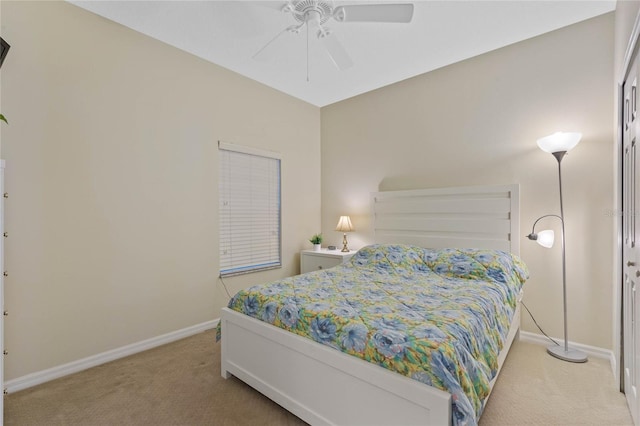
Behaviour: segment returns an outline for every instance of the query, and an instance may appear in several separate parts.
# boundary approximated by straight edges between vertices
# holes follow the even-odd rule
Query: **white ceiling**
[[[71,3],[300,99],[321,107],[417,75],[614,10],[616,0],[565,0],[543,1],[504,0],[496,1],[469,0],[421,1],[395,0],[381,1],[335,1],[334,5],[362,3],[411,3],[415,4],[413,20],[408,24],[338,22],[331,20],[328,24],[353,60],[354,66],[344,71],[338,70],[317,40],[311,37],[309,47],[309,82],[307,78],[305,33],[279,38],[271,61],[262,62],[252,59],[253,55],[279,32],[296,23],[292,17],[280,10],[287,1],[134,1],[112,0],[84,1],[69,0]]]

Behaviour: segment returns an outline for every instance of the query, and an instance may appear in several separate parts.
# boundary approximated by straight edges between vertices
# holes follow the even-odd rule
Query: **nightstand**
[[[330,250],[324,248],[320,251],[310,250],[302,250],[300,257],[300,265],[301,273],[303,273],[330,268],[347,262],[356,252],[354,249],[349,252],[341,252],[340,249]]]

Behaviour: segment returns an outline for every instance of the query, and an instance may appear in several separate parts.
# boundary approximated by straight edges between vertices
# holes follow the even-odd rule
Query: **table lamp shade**
[[[335,230],[337,231],[344,232],[350,232],[354,231],[354,228],[352,224],[349,216],[341,216]]]

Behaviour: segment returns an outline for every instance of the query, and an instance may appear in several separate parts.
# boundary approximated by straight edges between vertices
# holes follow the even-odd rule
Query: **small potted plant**
[[[321,246],[322,240],[323,238],[321,233],[319,233],[312,236],[309,241],[314,245],[314,249],[315,251],[319,251],[321,250]]]

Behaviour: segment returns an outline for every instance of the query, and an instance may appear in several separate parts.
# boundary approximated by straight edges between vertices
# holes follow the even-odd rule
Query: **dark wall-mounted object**
[[[10,46],[5,40],[0,37],[0,68],[10,48]]]

